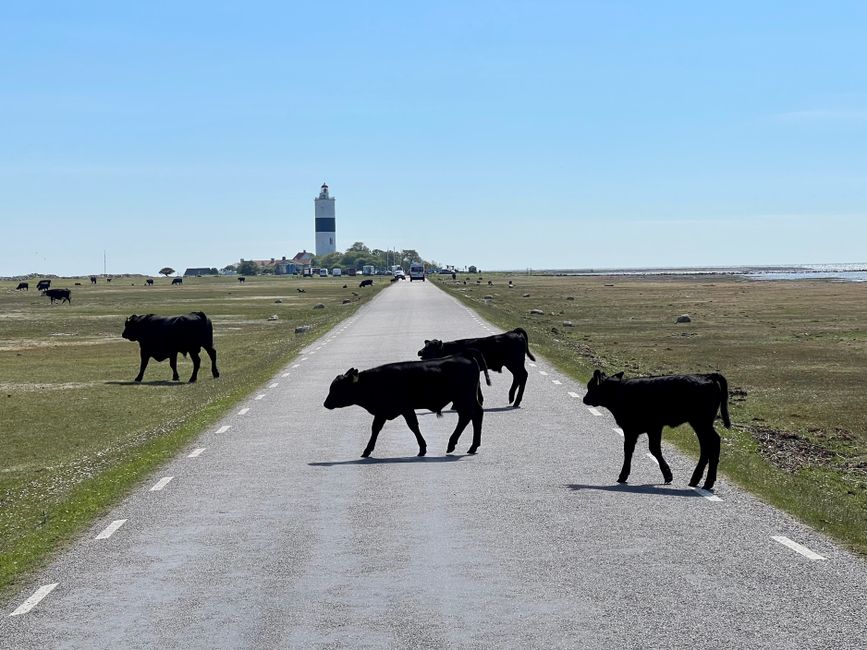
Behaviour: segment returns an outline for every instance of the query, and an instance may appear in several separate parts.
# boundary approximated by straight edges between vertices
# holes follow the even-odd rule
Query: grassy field
[[[14,292],[14,282],[0,282],[0,521],[0,594],[10,591],[25,574],[36,567],[69,538],[109,508],[118,498],[269,377],[303,347],[353,312],[388,283],[382,282],[361,290],[355,278],[252,277],[242,286],[233,278],[186,278],[182,287],[169,287],[170,280],[158,278],[154,287],[143,287],[143,278],[116,277],[109,286],[102,280],[93,288],[87,279],[53,279],[52,286],[73,288],[71,304],[52,304],[31,286],[30,292]],[[212,379],[209,360],[203,351],[198,383],[187,384],[193,364],[181,356],[178,365],[181,383],[172,382],[169,364],[151,361],[141,384],[132,383],[139,365],[138,345],[121,338],[125,318],[133,313],[170,315],[202,310],[213,320],[220,378]],[[309,332],[295,335],[295,325],[311,325]],[[325,309],[313,309],[315,303],[324,303]]]
[[[522,326],[528,331],[531,345],[573,377],[585,383],[597,366],[610,374],[624,369],[626,376],[720,371],[729,379],[733,430],[717,427],[723,438],[720,470],[725,476],[862,553],[867,554],[867,327],[867,284],[821,281],[754,282],[727,276],[564,277],[487,274],[480,276],[437,276],[437,282],[503,328]],[[664,438],[697,456],[696,438],[688,427],[666,432]],[[674,324],[680,314],[689,314],[692,323]],[[530,315],[531,308],[544,311],[543,315]]]

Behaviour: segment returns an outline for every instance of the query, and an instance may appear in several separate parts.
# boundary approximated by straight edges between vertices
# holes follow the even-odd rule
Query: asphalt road
[[[490,334],[495,329],[429,283],[407,282],[393,285],[351,319],[330,332],[115,508],[4,607],[0,621],[0,646],[7,648],[477,647],[546,648],[863,648],[867,634],[867,563],[720,478],[714,501],[686,486],[694,462],[663,446],[676,480],[666,487],[640,440],[628,486],[616,486],[622,441],[608,412],[594,415],[580,401],[583,389],[541,360],[533,367],[521,410],[506,407],[510,374],[491,373],[480,453],[463,456],[472,439],[469,426],[453,456],[444,452],[457,415],[418,413],[429,456],[418,459],[415,439],[401,419],[386,424],[372,458],[360,460],[373,418],[357,406],[328,412],[322,405],[332,378],[350,367],[365,369],[385,362],[413,359],[425,338],[449,339]],[[825,559],[811,559],[773,537],[790,539]],[[105,528],[117,520],[127,520],[108,537]],[[55,588],[33,605],[50,584]]]

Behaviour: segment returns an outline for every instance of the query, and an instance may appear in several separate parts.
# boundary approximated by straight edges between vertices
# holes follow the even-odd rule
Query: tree
[[[237,267],[237,272],[241,275],[248,275],[252,276],[258,274],[258,267],[252,260],[246,260],[239,263]]]
[[[161,274],[167,277],[170,275],[175,273],[174,269],[170,267],[163,267],[159,272],[159,274]]]

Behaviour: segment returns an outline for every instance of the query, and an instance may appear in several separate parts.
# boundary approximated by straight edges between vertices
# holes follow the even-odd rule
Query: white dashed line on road
[[[123,519],[121,520],[115,520],[110,524],[101,532],[94,538],[98,540],[106,539],[112,536],[112,534],[118,530],[128,519]]]
[[[265,396],[265,394],[260,394],[255,397],[254,396],[254,400],[260,400],[264,398]]]
[[[804,546],[795,542],[792,540],[784,536],[773,536],[772,539],[777,542],[795,551],[811,560],[826,560],[827,558],[816,553]]]
[[[650,452],[646,453],[646,456],[658,466],[659,465],[658,461]]]
[[[579,398],[580,396],[576,393],[571,391],[567,393],[570,397],[575,398]]]
[[[169,476],[170,477],[165,477],[159,480],[154,486],[150,488],[150,491],[160,491],[175,477]]]
[[[207,448],[198,448],[194,450],[186,457],[191,458],[195,458],[201,455],[206,449]]]
[[[223,425],[215,432],[218,434],[222,434],[228,431],[231,427],[230,425]]]
[[[282,378],[286,378],[290,376],[290,374],[291,373],[287,372],[281,375]]]
[[[692,489],[706,499],[710,501],[719,502],[723,500],[711,492],[697,487],[693,487]]]
[[[308,360],[309,357],[303,357],[299,360],[303,362],[304,361]]]
[[[9,616],[15,616],[25,614],[35,607],[38,603],[57,587],[59,583],[52,583],[41,587],[14,611]]]
[[[613,427],[613,431],[622,437],[624,436],[624,433],[622,429],[620,428],[615,427],[614,429]]]
[[[250,411],[250,408],[248,407],[244,407],[246,408],[242,408],[238,413],[238,415],[244,415]]]
[[[543,371],[538,371],[538,373],[542,376],[547,376],[548,374],[547,372]]]
[[[279,384],[275,382],[269,385],[268,388],[271,389],[278,387]]]
[[[295,364],[290,367],[293,369],[295,369],[300,367],[300,364]]]
[[[601,416],[604,414],[598,410],[594,407],[588,407],[588,411],[595,416]]]
[[[561,382],[558,380],[552,380],[552,383],[555,385],[561,385]]]
[[[534,363],[529,363],[527,364],[531,367],[536,367],[536,364]]]

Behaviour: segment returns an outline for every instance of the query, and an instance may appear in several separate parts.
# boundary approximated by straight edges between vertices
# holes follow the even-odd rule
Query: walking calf
[[[360,372],[353,367],[333,380],[324,405],[329,410],[358,404],[374,416],[369,442],[361,455],[367,458],[374,449],[378,435],[386,421],[402,416],[415,435],[419,448],[418,456],[426,455],[426,442],[421,434],[415,409],[428,409],[439,414],[451,402],[458,415],[458,423],[449,440],[447,454],[453,451],[461,434],[471,420],[473,425],[473,441],[467,453],[474,454],[480,445],[483,414],[479,377],[481,357],[477,352],[471,352],[434,360],[391,363]],[[488,385],[490,380],[483,365]]]
[[[700,457],[689,483],[693,487],[698,486],[707,465],[708,471],[703,488],[710,491],[715,483],[720,450],[720,438],[712,425],[719,410],[726,429],[731,427],[728,410],[728,387],[725,377],[717,373],[692,375],[677,375],[630,379],[623,379],[623,371],[610,378],[597,369],[587,386],[584,403],[591,406],[603,406],[609,410],[624,433],[624,462],[617,482],[626,484],[631,468],[631,459],[638,436],[646,431],[649,439],[649,451],[658,462],[666,484],[672,481],[673,475],[661,452],[661,434],[664,426],[674,427],[688,422],[694,430],[700,443]]]

